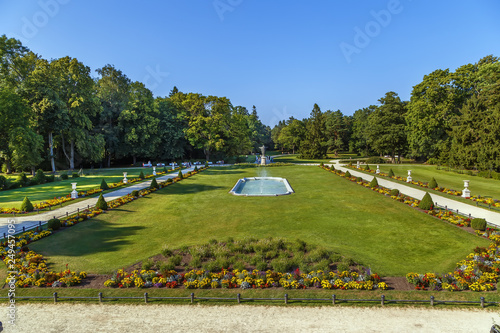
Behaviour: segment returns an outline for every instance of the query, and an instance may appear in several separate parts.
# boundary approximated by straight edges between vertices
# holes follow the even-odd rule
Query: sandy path
[[[414,308],[363,308],[341,307],[286,307],[248,306],[156,305],[98,305],[64,304],[53,305],[41,304],[18,304],[16,326],[12,326],[6,322],[7,308],[0,312],[0,319],[4,324],[4,332],[124,332],[262,332],[418,332],[488,332],[494,321],[500,323],[499,311],[487,310],[445,310]]]

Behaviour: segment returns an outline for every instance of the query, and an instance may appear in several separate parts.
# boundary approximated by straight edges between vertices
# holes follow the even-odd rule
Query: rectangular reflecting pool
[[[286,179],[277,177],[253,177],[249,178],[243,178],[238,180],[238,181],[229,193],[232,193],[233,195],[248,196],[274,196],[285,195],[290,194],[294,192]]]

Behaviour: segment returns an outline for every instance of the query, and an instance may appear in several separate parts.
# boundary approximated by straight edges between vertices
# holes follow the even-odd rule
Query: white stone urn
[[[156,168],[157,167],[153,166],[153,175],[156,176]]]
[[[408,172],[407,181],[405,182],[409,182],[408,183],[412,181],[411,172],[411,170],[408,170]]]
[[[356,167],[359,169],[360,167],[360,161],[357,161]]]
[[[72,186],[71,198],[74,199],[78,198],[78,193],[76,189],[77,183],[72,183],[71,182]]]
[[[123,183],[126,184],[128,183],[128,181],[126,177],[127,177],[127,172],[123,172],[124,180],[123,178]]]
[[[464,190],[462,192],[462,197],[465,198],[470,198],[471,196],[469,188],[468,190],[470,180],[464,180]]]
[[[377,165],[376,170],[376,174],[380,174],[380,170],[379,165]]]

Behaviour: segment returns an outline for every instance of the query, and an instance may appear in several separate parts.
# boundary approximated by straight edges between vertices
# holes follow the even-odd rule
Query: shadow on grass
[[[93,219],[95,223],[87,222],[70,228],[71,230],[64,230],[52,236],[44,242],[40,242],[36,248],[46,256],[81,256],[103,252],[114,252],[119,251],[126,245],[133,244],[125,238],[135,234],[140,230],[147,228],[143,226],[120,226],[116,224],[96,219]]]
[[[182,182],[178,184],[174,184],[164,189],[155,192],[155,194],[161,195],[184,194],[190,194],[223,189],[227,187],[195,183],[186,183],[190,180],[188,179],[182,181]]]

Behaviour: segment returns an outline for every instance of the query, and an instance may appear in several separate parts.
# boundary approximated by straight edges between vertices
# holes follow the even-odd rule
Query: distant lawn
[[[71,193],[72,189],[71,183],[77,182],[77,190],[82,191],[89,190],[100,186],[102,179],[105,179],[108,184],[123,181],[123,172],[127,172],[127,179],[138,178],[141,171],[147,176],[153,173],[153,168],[125,168],[127,169],[94,170],[91,174],[89,170],[84,170],[85,176],[77,178],[70,178],[66,180],[57,181],[49,183],[4,191],[0,191],[0,207],[9,208],[19,208],[25,196],[29,198],[32,203],[35,203],[51,199],[55,197],[62,197]],[[164,168],[157,168],[157,171],[162,171]]]
[[[66,264],[72,269],[98,273],[109,273],[119,268],[125,267],[159,253],[166,243],[171,249],[204,243],[213,238],[223,240],[229,237],[240,239],[247,237],[282,237],[292,240],[299,238],[307,242],[319,245],[348,256],[385,276],[402,276],[409,272],[448,272],[476,246],[487,246],[487,241],[372,191],[315,167],[286,166],[275,168],[212,168],[200,174],[102,215],[34,243],[29,247],[47,256],[54,269],[64,269]],[[296,193],[279,197],[238,197],[227,193],[239,178],[259,175],[259,171],[270,176],[286,176]]]
[[[438,170],[436,166],[413,164],[394,165],[392,164],[380,164],[380,170],[385,173],[388,173],[391,168],[396,176],[407,177],[407,170],[412,170],[412,178],[416,181],[429,182],[434,177],[440,187],[444,187],[460,191],[464,188],[464,184],[463,180],[470,180],[469,188],[472,195],[490,196],[497,199],[500,199],[500,180],[483,178],[478,176],[471,176],[443,170],[444,169]],[[440,192],[435,192],[438,194],[445,195]],[[472,203],[468,200],[463,201],[465,202]],[[370,168],[374,169],[371,164]]]
[[[285,152],[285,154],[273,156],[275,162],[292,163],[305,163],[307,164],[312,163],[317,164],[322,163],[320,162],[326,163],[332,159],[333,158],[317,159],[301,159],[298,154],[286,154]]]

